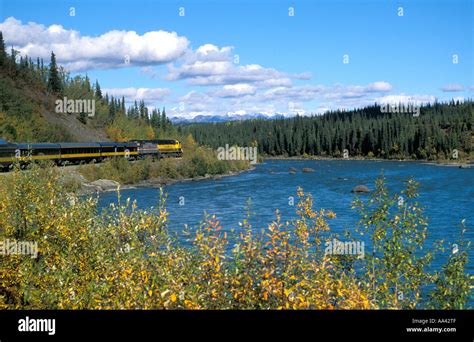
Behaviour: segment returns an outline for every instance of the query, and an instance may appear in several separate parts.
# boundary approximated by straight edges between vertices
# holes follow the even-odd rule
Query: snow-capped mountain
[[[220,122],[224,122],[240,120],[265,119],[274,119],[293,116],[286,114],[278,113],[271,115],[260,113],[255,113],[253,114],[236,114],[214,115],[198,115],[192,118],[174,117],[170,117],[171,121],[175,124],[186,123],[201,123]]]

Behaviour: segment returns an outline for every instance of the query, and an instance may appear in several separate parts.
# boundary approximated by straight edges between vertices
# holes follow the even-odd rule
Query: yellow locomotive
[[[160,140],[135,140],[132,142],[136,142],[140,148],[141,147],[153,145],[157,148],[160,154],[160,157],[181,157],[183,153],[182,145],[178,140],[172,139],[162,139]]]

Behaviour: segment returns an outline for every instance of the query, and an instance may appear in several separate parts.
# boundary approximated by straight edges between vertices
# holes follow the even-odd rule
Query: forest
[[[260,119],[219,123],[201,123],[178,126],[178,131],[193,135],[197,142],[215,148],[229,144],[244,146],[257,146],[260,154],[271,156],[312,156],[343,157],[345,149],[349,157],[362,157],[392,159],[420,159],[439,160],[468,158],[472,152],[474,112],[474,104],[471,99],[463,102],[453,101],[446,103],[437,103],[421,106],[419,116],[408,113],[385,113],[378,104],[359,109],[327,112],[323,115],[301,116],[268,120]]]

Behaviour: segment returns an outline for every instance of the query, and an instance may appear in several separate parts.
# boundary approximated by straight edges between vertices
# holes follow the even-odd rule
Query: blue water
[[[383,173],[390,191],[401,191],[404,187],[404,181],[412,177],[421,184],[419,202],[426,208],[425,213],[429,220],[429,236],[426,243],[427,248],[436,240],[444,239],[450,244],[455,242],[459,237],[461,220],[465,219],[467,230],[465,237],[472,242],[474,234],[474,169],[462,169],[455,167],[445,167],[415,162],[321,160],[304,161],[270,160],[256,166],[255,170],[217,180],[208,180],[173,184],[163,188],[168,197],[166,206],[169,212],[169,231],[181,233],[185,224],[191,227],[197,227],[202,220],[205,212],[216,215],[224,230],[239,229],[239,223],[245,218],[248,198],[251,198],[251,225],[258,229],[265,227],[275,218],[274,211],[278,208],[281,212],[283,221],[290,220],[295,217],[295,207],[289,204],[289,197],[293,195],[296,203],[296,190],[299,185],[314,196],[315,208],[331,209],[338,216],[330,222],[331,230],[341,233],[346,229],[354,231],[359,218],[355,210],[351,209],[351,203],[355,197],[350,190],[356,185],[363,184],[373,190],[375,179]],[[138,208],[149,208],[158,204],[159,189],[122,189],[122,198],[130,198],[137,201]],[[112,202],[116,201],[116,193],[111,192],[101,194],[98,207],[106,207]],[[473,255],[471,247],[470,256],[469,273],[473,273]],[[315,173],[301,173],[303,167],[313,168]],[[288,171],[291,166],[299,170],[295,175],[290,175]],[[438,269],[442,258],[432,265]],[[179,203],[184,197],[184,206]],[[361,195],[364,199],[369,196]]]

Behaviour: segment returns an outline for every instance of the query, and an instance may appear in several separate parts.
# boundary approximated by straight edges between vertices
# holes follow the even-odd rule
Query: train
[[[182,144],[177,140],[172,139],[162,140],[135,140],[127,142],[106,142],[72,143],[68,142],[60,143],[11,143],[4,140],[0,139],[0,169],[11,169],[15,163],[19,163],[22,167],[33,161],[49,160],[59,165],[64,165],[86,163],[98,163],[110,158],[123,157],[130,160],[134,160],[146,158],[160,159],[170,157],[181,157],[183,153]]]
[[[181,143],[177,140],[173,139],[163,139],[159,140],[132,140],[140,146],[146,145],[150,146],[151,145],[156,145],[159,151],[163,157],[182,157],[183,151]]]

